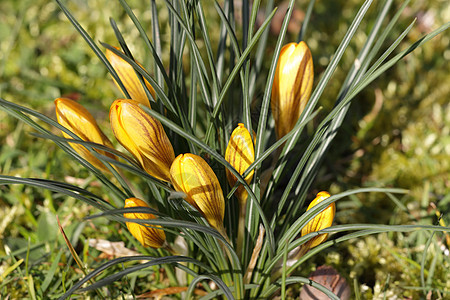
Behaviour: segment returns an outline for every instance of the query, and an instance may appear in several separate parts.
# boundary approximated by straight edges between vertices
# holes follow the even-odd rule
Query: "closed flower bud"
[[[92,142],[103,145],[107,147],[113,148],[113,147],[110,141],[100,129],[96,121],[86,108],[74,101],[66,98],[58,98],[54,101],[55,105],[57,122],[71,131],[84,141]],[[70,146],[82,157],[97,168],[103,171],[108,171],[108,168],[83,145],[75,143],[69,143]],[[116,159],[115,156],[108,152],[100,150],[95,150],[101,154]],[[64,137],[68,139],[72,139],[72,137],[66,133],[62,132]]]
[[[304,236],[310,233],[322,230],[331,226],[335,215],[335,202],[331,203],[331,204],[318,214],[303,227],[301,231],[301,236]],[[289,252],[286,262],[286,267],[290,267],[311,249],[319,245],[327,239],[328,234],[324,233],[313,237],[303,244]],[[315,199],[311,202],[307,209],[307,211],[324,200],[330,197],[330,193],[322,191],[317,194]],[[281,275],[284,262],[282,258],[277,263],[272,272],[272,280],[278,279]]]
[[[156,227],[162,228],[158,225],[143,225],[138,223],[130,222],[126,222],[126,225],[131,234],[145,247],[159,248],[163,246],[166,238],[163,230],[155,228]],[[124,213],[124,218],[131,219],[150,220],[156,218],[153,214],[147,213]],[[144,201],[136,198],[130,198],[125,200],[125,208],[136,207],[149,207]]]
[[[331,226],[335,215],[336,208],[334,202],[317,215],[304,226],[301,232],[302,237],[303,236],[312,232],[316,232],[322,230]],[[326,240],[328,233],[324,233],[312,238],[307,243],[309,249],[317,246]],[[330,197],[330,194],[324,191],[318,193],[316,197],[310,204],[307,209],[307,211],[324,200]]]
[[[294,43],[287,44],[281,49],[274,79],[272,90],[271,106],[272,112],[275,122],[275,126],[278,140],[281,138],[293,129],[305,107],[311,94],[314,76],[313,71],[313,62],[311,52],[303,41],[298,44]]]
[[[188,202],[200,211],[211,225],[222,233],[224,233],[223,222],[225,207],[224,197],[221,187],[217,178],[210,166],[199,156],[187,153],[189,154],[180,154],[174,161],[170,169],[171,182],[174,186],[175,190],[180,191],[185,193],[187,202]]]
[[[143,87],[139,78],[134,69],[130,64],[110,50],[108,48],[106,51],[106,57],[116,72],[129,94],[132,99],[150,107],[150,101],[147,96],[144,87]],[[147,80],[143,78],[146,85],[151,94],[155,99],[155,91]],[[120,90],[121,89],[117,82],[113,80]],[[142,67],[142,65],[138,62],[136,63]],[[120,49],[116,47],[116,49]]]
[[[237,128],[233,131],[225,152],[225,159],[235,168],[238,173],[242,175],[254,161],[254,146],[253,141],[249,132],[242,123],[239,123]],[[241,184],[236,191],[236,196],[242,201],[246,201],[248,194],[244,187]],[[237,180],[236,176],[234,175],[227,169],[226,172],[227,179],[231,187],[232,187],[236,184]],[[245,181],[249,184],[253,176],[254,172],[253,170],[246,176]]]
[[[120,99],[113,102],[110,111],[110,120],[112,129],[117,139],[138,161],[146,172],[154,177],[164,181],[170,181],[169,169],[175,157],[174,151],[161,123],[156,119],[147,114],[144,110],[139,107],[139,101]]]

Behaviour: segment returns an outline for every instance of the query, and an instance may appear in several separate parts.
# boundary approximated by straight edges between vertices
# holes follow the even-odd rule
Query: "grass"
[[[397,199],[374,193],[353,195],[337,203],[336,224],[365,223],[437,225],[439,215],[443,215],[441,222],[449,224],[449,187],[450,124],[448,99],[450,74],[447,67],[450,57],[448,37],[443,33],[409,56],[363,91],[353,103],[330,151],[326,156],[313,190],[328,187],[332,195],[357,187],[396,187],[410,190],[409,194]],[[59,296],[84,275],[74,262],[56,225],[57,215],[84,265],[92,269],[111,259],[109,255],[88,246],[89,239],[104,239],[110,241],[123,241],[128,248],[145,251],[118,223],[102,218],[83,220],[99,211],[74,199],[55,193],[20,185],[0,185],[0,274],[0,295],[13,299],[26,297],[30,299]],[[53,99],[68,94],[82,99],[100,122],[107,135],[113,137],[106,121],[109,104],[119,95],[104,67],[64,17],[54,2],[41,0],[16,2],[11,0],[0,3],[0,44],[0,96],[54,117]],[[421,232],[407,233],[385,233],[350,240],[321,252],[304,263],[295,273],[306,277],[315,267],[325,263],[334,266],[364,298],[403,297],[418,299],[424,296],[423,286],[430,290],[433,298],[444,299],[450,292],[448,234]],[[61,179],[101,195],[98,181],[51,142],[29,135],[30,128],[0,111],[0,169],[2,175],[56,179]],[[331,3],[318,1],[308,27],[307,39],[314,59],[316,84],[359,7],[359,1],[335,1]],[[114,32],[110,29],[108,17],[113,17],[128,40],[136,40],[131,51],[146,65],[143,45],[122,9],[101,0],[87,2],[68,2],[68,6],[95,40],[115,44]],[[404,11],[396,33],[407,27],[412,18],[417,17],[417,24],[408,35],[409,43],[449,20],[449,9],[444,1],[424,2],[416,1]],[[165,288],[170,285],[170,274],[156,266],[117,280],[107,290],[111,297]],[[369,31],[359,30],[320,99],[325,111],[330,111],[343,80]],[[148,28],[152,18],[144,2],[129,1]],[[219,24],[212,6],[205,11],[208,24]],[[132,265],[126,261],[122,266],[117,265],[101,276],[96,281]],[[297,284],[286,291],[287,298],[299,296]],[[270,58],[277,34],[272,32],[267,54]],[[264,82],[260,82],[254,96],[262,99]],[[162,39],[169,39],[169,27],[161,26]],[[169,22],[167,14],[157,16],[163,25]],[[295,40],[298,32],[288,32],[287,40]],[[215,45],[219,39],[217,34],[211,34],[211,43]],[[306,128],[311,135],[316,123]],[[364,19],[361,28],[371,28]],[[375,9],[371,8],[367,14],[376,15]],[[169,58],[167,54],[163,59],[166,66]]]

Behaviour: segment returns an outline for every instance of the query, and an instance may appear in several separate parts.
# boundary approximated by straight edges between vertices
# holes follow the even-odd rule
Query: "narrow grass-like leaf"
[[[119,85],[122,91],[127,98],[131,98],[130,97],[125,87],[121,81],[118,75],[112,66],[109,62],[104,54],[95,43],[89,35],[84,29],[72,15],[69,11],[62,3],[60,0],[55,0],[58,5],[69,20],[84,39],[97,56],[107,68],[110,73],[114,79]]]
[[[303,41],[305,33],[309,24],[310,19],[315,2],[315,0],[310,0],[310,1],[307,8],[303,22],[301,26],[301,28],[297,38],[297,42]]]
[[[385,194],[393,201],[393,203],[403,211],[407,213],[408,213],[408,210],[406,206],[396,197],[392,194],[390,193]]]
[[[250,118],[250,106],[245,104],[248,104],[248,76],[245,76],[244,70],[239,69],[242,87],[243,102],[243,117],[242,119],[248,130],[252,133]],[[226,29],[235,53],[235,57],[241,57],[241,51],[237,39],[236,34],[233,28],[226,17],[224,12],[216,0],[215,2],[215,7]],[[245,32],[249,29],[245,27],[249,25],[248,24],[248,8],[244,2],[242,11],[243,17],[243,21],[247,22],[244,26],[243,47],[247,47],[247,32]],[[247,64],[249,59],[247,57]],[[247,16],[243,15],[247,14]]]
[[[338,129],[342,123],[349,106],[349,101],[357,94],[354,94],[353,97],[344,97],[345,101],[340,102],[338,98],[338,105],[336,106],[339,110],[334,110],[323,120],[322,125],[330,121],[330,124],[327,129],[328,134],[326,139],[322,143],[317,151],[316,157],[321,158],[331,142],[334,138],[336,134]],[[390,47],[391,51],[395,49],[396,45],[403,39],[412,27],[412,23],[399,37],[395,43]],[[370,39],[363,49],[359,58],[362,60],[367,56],[370,47],[372,44],[373,40],[372,38],[372,43]],[[349,75],[350,81],[351,82],[352,78],[356,77],[359,69],[355,68]],[[312,168],[314,164],[310,164],[310,168]],[[347,89],[346,87],[343,92],[344,94]],[[350,83],[350,86],[355,84],[356,83]],[[381,24],[378,27],[379,30],[381,28]]]
[[[110,18],[110,22],[111,26],[120,45],[125,55],[129,57],[131,60],[135,61],[133,56],[130,50],[129,49],[127,44],[123,37],[123,36],[118,27],[114,19]],[[156,99],[154,99],[152,94],[150,92],[141,74],[139,74],[135,69],[134,71],[139,80],[141,85],[143,88],[147,98],[147,100],[148,98],[150,103],[152,102],[156,103]]]
[[[184,50],[186,42],[186,35],[190,32],[183,31],[177,41],[176,49],[177,53],[174,53],[175,60],[174,62],[177,69],[176,71],[174,70],[176,78],[175,79],[175,86],[177,87],[174,101],[178,111],[184,129],[192,134],[195,128],[196,127],[192,127],[190,122],[185,112],[186,108],[186,104],[190,101],[187,96],[185,83],[186,79],[184,76],[183,67],[183,60]],[[181,1],[181,8],[187,21],[192,18],[192,23],[194,18],[192,9],[188,11],[185,3]],[[195,154],[196,150],[194,145],[189,141],[188,142],[190,151]],[[174,33],[179,31],[174,28]],[[194,66],[192,62],[190,66]],[[194,88],[195,93],[197,88]],[[191,32],[192,36],[194,34]]]
[[[138,167],[138,165],[136,161],[128,155],[122,152],[112,148],[110,148],[101,144],[96,143],[88,141],[70,139],[55,135],[51,134],[42,134],[31,132],[30,135],[41,138],[56,141],[68,143],[78,144],[91,147],[95,149],[97,149],[110,153],[119,157],[125,160],[132,165],[136,167]],[[105,157],[105,156],[100,154],[100,157]]]
[[[212,109],[212,101],[210,93],[209,78],[208,79],[206,68],[203,61],[198,47],[195,42],[195,38],[191,35],[188,27],[177,11],[171,3],[167,0],[165,0],[166,4],[173,16],[184,31],[190,43],[191,48],[194,60],[198,73],[198,77],[200,85],[200,89],[203,95],[203,99],[208,109]]]
[[[134,15],[131,9],[129,11],[132,13],[127,12],[135,24],[136,28],[138,29],[148,48],[151,52],[154,58],[154,69],[158,84],[163,87],[163,77],[170,90],[170,85],[167,83],[170,83],[169,79],[165,71],[160,58],[162,57],[161,42],[161,36],[158,15],[157,8],[155,0],[151,0],[151,8],[152,18],[151,16],[152,24],[152,35],[154,43],[154,47],[148,37],[145,31],[137,19]],[[123,8],[127,11],[127,8]]]
[[[86,146],[87,149],[98,149],[103,150],[110,153],[117,154],[121,157],[125,159],[132,164],[136,169],[138,167],[132,159],[126,155],[114,149],[112,149],[103,145],[91,142],[85,142],[87,141],[69,139],[50,134],[38,134],[32,133],[31,135],[44,138],[52,141],[58,144],[58,142],[62,142],[65,144],[80,144]],[[124,178],[110,165],[112,164],[116,164],[117,160],[111,158],[95,151],[92,151],[92,154],[98,159],[104,163],[105,165],[118,181],[128,197],[132,196],[131,190]]]
[[[125,0],[118,0],[121,4],[125,11],[133,22],[140,34],[142,39],[145,43],[147,47],[152,55],[154,59],[155,65],[155,73],[157,80],[158,85],[162,87],[163,85],[162,78],[168,87],[169,95],[173,91],[171,82],[165,71],[164,67],[161,60],[161,53],[160,36],[158,20],[156,12],[156,5],[154,0],[152,0],[152,24],[153,36],[155,44],[155,48],[153,45],[147,35],[144,29],[130,7]]]
[[[316,138],[309,143],[307,148],[304,152],[291,177],[287,185],[282,194],[278,208],[277,213],[274,217],[274,221],[280,214],[285,207],[284,207],[289,195],[292,188],[296,182],[298,177],[303,169],[307,162],[308,157],[311,155],[318,144],[320,139],[324,136],[326,130],[318,130],[316,133]],[[291,210],[296,210],[297,205],[293,204],[294,208]],[[294,213],[288,213],[288,217],[293,214]],[[298,199],[297,202],[301,202]],[[290,224],[287,221],[286,224]],[[291,204],[293,203],[291,200]],[[284,231],[282,228],[282,232]]]
[[[201,297],[200,300],[204,300],[217,299],[217,297],[222,295],[225,293],[221,290],[214,290],[216,291],[209,292],[208,295]],[[254,289],[258,287],[258,285],[254,284],[248,284],[244,285],[244,290],[249,290]],[[234,287],[229,287],[230,291],[232,292],[234,291]]]
[[[197,73],[194,67],[194,63],[192,59],[190,62],[190,76],[191,74],[190,90],[189,105],[188,118],[190,125],[194,132],[197,126]],[[192,152],[193,154],[197,154],[196,152]]]
[[[202,34],[205,45],[210,71],[211,73],[213,92],[212,100],[214,106],[216,103],[218,94],[221,88],[220,83],[217,76],[217,70],[215,64],[211,42],[209,36],[207,25],[203,11],[203,7],[199,1],[195,6],[197,14],[198,20],[198,25]]]
[[[217,1],[214,2],[214,3],[216,10],[224,25],[230,38],[230,42],[234,51],[236,57],[240,57],[241,55],[241,49],[240,49],[238,40],[235,32],[231,24],[230,23],[221,7]]]
[[[226,245],[230,246],[223,236],[219,232],[213,228],[208,226],[193,222],[182,220],[176,220],[168,217],[162,218],[141,220],[139,219],[128,219],[123,217],[122,214],[132,211],[138,213],[151,213],[157,215],[163,215],[160,213],[155,211],[148,208],[138,207],[133,208],[108,210],[98,214],[86,217],[87,220],[102,217],[113,215],[119,220],[125,222],[130,221],[141,224],[158,225],[163,227],[174,228],[187,228],[195,231],[202,232],[211,236],[218,239]]]
[[[292,272],[297,268],[305,261],[312,257],[321,251],[338,243],[352,239],[373,234],[377,234],[383,232],[413,232],[419,230],[426,230],[434,232],[442,231],[445,232],[450,232],[450,227],[445,227],[429,225],[391,225],[369,224],[350,224],[352,225],[342,226],[335,226],[327,228],[321,231],[323,233],[330,233],[336,230],[340,232],[348,230],[360,230],[355,232],[345,235],[334,240],[327,241],[316,247],[312,249],[306,254],[297,261],[289,268],[288,272]]]
[[[189,287],[186,293],[186,299],[190,299],[191,298],[195,288],[197,284],[204,280],[209,280],[215,282],[222,292],[226,295],[228,299],[233,300],[235,299],[231,291],[219,277],[211,274],[207,275],[198,275],[189,285]]]
[[[288,285],[292,284],[299,283],[307,284],[317,289],[322,292],[331,299],[335,300],[339,300],[339,297],[338,297],[325,287],[322,285],[305,277],[293,276],[286,279],[286,283],[284,284]],[[273,283],[266,289],[262,292],[261,297],[264,299],[270,298],[276,291],[280,289],[282,284],[281,280],[279,280],[274,283]]]
[[[21,260],[16,261],[13,265],[6,268],[3,272],[1,276],[1,282],[6,279],[7,276],[16,269],[23,263],[24,259],[19,259]]]
[[[339,242],[345,241],[349,239],[371,234],[386,232],[414,232],[419,230],[423,230],[435,232],[450,232],[450,227],[446,227],[431,225],[395,225],[373,224],[348,224],[344,225],[337,225],[323,229],[317,232],[310,233],[297,239],[289,244],[288,252],[303,244],[313,237],[325,233],[334,233],[350,231],[356,231],[346,235],[338,238],[339,239],[328,241],[329,245],[327,247],[331,246]],[[282,258],[283,252],[280,251],[273,259],[271,263],[273,263]],[[314,251],[317,247],[309,251]],[[312,255],[308,253],[307,255],[313,256],[314,252]],[[325,245],[324,243],[319,246]]]
[[[268,117],[268,113],[270,102],[271,92],[278,59],[284,38],[286,34],[288,24],[293,11],[294,1],[290,0],[288,5],[288,9],[284,18],[277,41],[271,63],[264,92],[264,97],[263,97],[257,129],[257,138],[255,144],[255,158],[257,159],[260,155],[262,151],[262,145],[264,144],[263,137],[263,131],[265,130]]]
[[[218,47],[216,55],[216,65],[218,81],[222,83],[223,75],[225,75],[224,69],[225,55],[226,48],[227,30],[224,22],[222,21],[221,23],[219,36],[219,40]],[[231,18],[234,12],[232,6],[233,8],[233,2],[228,1],[224,1],[224,10],[227,14],[228,18]]]
[[[306,224],[323,210],[329,205],[334,202],[345,197],[353,194],[370,192],[393,193],[406,193],[409,191],[402,189],[376,188],[358,188],[360,189],[348,190],[339,194],[333,195],[319,203],[307,211],[299,218],[294,222],[291,225],[284,235],[282,235],[278,243],[280,245],[284,245],[284,243],[289,243],[298,234],[305,224]]]
[[[173,256],[158,258],[143,256],[139,256],[123,257],[111,260],[96,269],[87,275],[74,285],[63,295],[58,299],[62,300],[65,299],[71,295],[83,285],[83,284],[92,279],[108,268],[115,265],[133,261],[150,260],[148,263],[142,263],[128,268],[122,271],[101,280],[82,290],[83,291],[95,289],[113,282],[122,277],[133,272],[139,271],[139,270],[156,265],[165,264],[173,264],[186,270],[190,270],[179,263],[187,262],[198,266],[206,270],[210,270],[208,266],[198,261],[188,257],[180,256]],[[192,271],[191,271],[192,276],[198,274]]]
[[[247,32],[248,37],[247,40],[252,40],[253,36],[253,32],[255,27],[258,14],[260,6],[261,0],[255,0],[254,2],[253,0],[251,14],[248,29],[248,34]],[[244,43],[243,45],[244,49],[246,47],[246,43]],[[245,29],[243,29],[244,35],[245,33]]]
[[[237,274],[233,274],[236,278],[235,283],[238,287],[238,282],[242,282],[242,272],[238,257],[233,248],[223,236],[216,230],[214,228],[197,223],[186,221],[170,219],[169,217],[146,220],[136,219],[127,219],[122,217],[123,213],[129,212],[142,213],[151,213],[157,215],[162,215],[149,208],[135,207],[136,208],[119,209],[107,211],[87,218],[90,219],[113,214],[120,214],[117,218],[126,222],[142,223],[142,225],[159,225],[164,228],[171,227],[175,227],[187,229],[187,227],[196,231],[203,232],[217,239],[221,240],[224,245],[229,249],[228,253],[231,255],[234,269]],[[217,243],[214,248],[218,249],[212,254],[217,254],[221,252],[221,248]],[[223,256],[219,255],[218,259],[223,258]],[[223,266],[224,262],[218,262]],[[206,220],[203,224],[207,224]]]
[[[253,99],[256,88],[256,84],[255,84],[257,76],[258,76],[263,65],[266,53],[266,47],[269,34],[270,30],[267,28],[262,34],[254,57],[254,65],[251,71],[249,82],[249,99]],[[266,4],[265,16],[269,15],[273,9],[273,0],[269,0]]]
[[[353,281],[354,288],[354,292],[355,298],[356,300],[360,300],[361,298],[359,287],[358,279],[355,277]]]
[[[77,264],[79,268],[83,273],[86,277],[87,273],[86,267],[81,260],[78,255],[67,236],[66,235],[62,226],[60,223],[58,216],[57,218],[58,226],[61,233],[66,244],[69,249],[70,253]],[[102,291],[96,290],[97,295],[102,299],[104,299],[104,297],[101,292]],[[91,282],[92,284],[92,280],[88,280]]]
[[[47,189],[56,192],[58,192],[82,201],[100,210],[104,211],[113,208],[109,203],[100,198],[96,197],[92,199],[79,194],[81,188],[75,187],[72,189],[77,192],[72,192],[71,185],[58,182],[55,185],[53,181],[40,179],[28,178],[22,178],[4,175],[0,175],[0,185],[11,184],[23,184],[34,187]],[[91,194],[88,191],[87,194]]]
[[[432,232],[430,236],[427,240],[426,244],[424,245],[425,247],[423,251],[422,250],[422,255],[420,267],[420,278],[421,284],[423,288],[427,288],[428,287],[425,281],[425,267],[428,250],[430,245],[433,240],[433,239],[435,232]],[[424,296],[426,297],[428,292],[427,290],[424,290]]]
[[[380,32],[380,28],[392,4],[393,0],[387,0],[382,4],[382,8],[375,21],[375,23],[364,45],[342,84],[336,103],[340,103],[345,95],[347,94],[350,87],[355,85],[366,71],[369,65],[383,44],[386,38],[396,23],[400,15],[409,2],[409,0],[406,1],[397,12],[386,27]],[[373,44],[375,38],[378,40]]]
[[[234,49],[234,53],[235,57],[241,57],[241,52],[233,26],[230,23],[220,5],[215,1],[215,7],[222,21],[222,24],[224,24],[231,42],[232,48]],[[221,138],[218,140],[225,141],[220,144],[221,148],[221,152],[223,153],[225,149],[225,145],[228,138],[228,136],[225,136],[225,128],[224,115],[223,111],[224,109],[222,105],[217,103],[217,99],[214,99],[214,110],[212,116],[213,120],[218,119],[216,127],[220,132]],[[211,122],[207,130],[206,134],[206,138],[205,142],[209,144],[210,138],[214,137],[213,132],[213,123]],[[242,92],[245,96],[246,91],[244,74],[242,69],[239,69],[242,88]],[[217,114],[219,111],[222,112],[219,116]],[[231,81],[227,80],[225,84]],[[234,60],[229,63],[233,64]],[[222,90],[220,95],[223,95]],[[214,97],[218,97],[215,94]],[[233,68],[236,66],[235,64]]]
[[[240,69],[250,54],[252,50],[257,43],[260,37],[266,28],[270,23],[276,11],[276,8],[264,22],[255,34],[255,35],[247,47],[239,58],[235,66],[231,72],[228,78],[221,91],[217,104],[214,108],[212,115],[214,117],[216,116],[222,103],[227,92],[232,82]]]
[[[249,17],[249,7],[250,5],[248,0],[242,0],[241,9],[242,30],[242,44],[244,48],[247,46],[248,39],[252,39],[249,36],[249,22],[250,24]]]
[[[352,98],[375,79],[386,71],[401,59],[439,34],[446,30],[450,27],[450,21],[437,29],[419,39],[409,47],[402,51],[380,67],[375,69],[374,67],[376,67],[378,62],[368,71],[364,79],[360,81],[360,83],[348,94],[346,98]],[[384,57],[384,55],[378,60],[380,61]]]
[[[250,92],[250,82],[251,68],[250,59],[247,59],[244,72],[243,95],[243,103],[242,107],[243,111],[243,119],[244,123],[251,134],[253,136],[252,122],[251,117],[251,112],[250,110],[251,106],[251,102],[252,96]],[[260,5],[261,0],[257,0],[252,3],[252,8],[248,30],[248,39],[252,40],[253,36],[253,32],[255,25]],[[246,47],[247,39],[243,45]],[[245,33],[245,27],[244,30],[244,35]]]
[[[217,102],[212,113],[212,118],[216,118],[219,111],[220,111],[221,107],[226,95],[234,80],[238,72],[241,72],[241,68],[242,66],[248,58],[252,50],[257,43],[260,37],[264,32],[267,26],[268,26],[276,11],[275,8],[269,16],[261,26],[247,47],[244,51],[239,57],[233,69],[229,75],[222,89]],[[206,137],[210,137],[213,129],[213,123],[211,123],[208,128],[206,133]],[[228,23],[224,17],[226,27],[230,33],[233,29],[228,29]],[[221,11],[220,5],[218,11]]]

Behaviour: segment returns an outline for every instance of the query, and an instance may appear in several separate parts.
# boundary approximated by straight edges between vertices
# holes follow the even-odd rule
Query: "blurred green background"
[[[408,56],[363,91],[353,102],[346,120],[330,150],[314,188],[334,193],[360,186],[398,187],[411,190],[397,205],[383,194],[364,194],[338,203],[336,223],[437,224],[437,215],[444,214],[443,223],[450,225],[450,197],[450,35],[445,32]],[[0,5],[0,97],[27,106],[54,117],[53,99],[62,96],[76,98],[96,116],[107,135],[112,136],[107,122],[110,103],[121,95],[112,82],[105,68],[61,12],[55,2],[46,0],[1,0]],[[40,287],[59,246],[65,248],[56,226],[55,213],[66,226],[66,234],[80,234],[82,239],[102,237],[109,240],[123,240],[119,226],[100,219],[80,225],[83,217],[96,211],[70,198],[22,186],[0,186],[0,271],[5,271],[15,260],[7,256],[7,252],[38,245],[37,250],[31,252],[33,264],[26,271],[36,276],[33,284]],[[420,263],[424,244],[430,236],[425,232],[410,234],[386,234],[363,238],[339,245],[314,258],[300,273],[305,276],[317,265],[325,263],[331,264],[367,297],[396,296],[417,298],[422,292],[410,287],[420,286]],[[92,185],[93,179],[74,162],[67,160],[66,155],[50,142],[30,136],[30,129],[0,110],[0,172],[5,175],[57,179],[84,186]],[[317,82],[360,6],[360,1],[317,1],[305,38],[313,55]],[[116,20],[137,59],[149,67],[149,62],[139,35],[118,3],[104,0],[67,1],[68,7],[94,40],[116,45],[114,34],[109,25],[109,16]],[[416,18],[416,25],[399,48],[403,49],[423,35],[450,20],[450,7],[447,1],[413,1],[403,14],[393,36],[400,33]],[[337,96],[339,87],[365,40],[377,11],[375,2],[345,54],[341,63],[320,101],[326,112],[330,110]],[[429,284],[440,291],[432,295],[449,295],[450,285],[448,246],[448,236],[436,234],[426,260],[427,266],[434,264],[435,272]],[[15,269],[0,286],[0,294],[6,291],[12,297],[31,294],[30,284],[16,285],[25,282],[24,275]],[[298,1],[286,42],[295,40],[307,5],[306,1]],[[149,1],[129,0],[129,4],[150,32]],[[159,0],[163,47],[168,48],[167,11]],[[206,6],[208,23],[211,29],[220,21],[212,6]],[[81,276],[61,265],[56,273],[64,271],[69,281]],[[271,27],[271,42],[275,42],[278,29],[276,18]],[[278,1],[279,18],[286,2]],[[92,263],[98,252],[88,252],[93,256],[85,258]],[[256,90],[261,90],[265,80],[264,73]],[[57,276],[51,282],[61,292]],[[298,286],[289,290],[292,296],[298,295]],[[261,93],[256,92],[255,103],[262,99]],[[269,45],[267,52],[269,58],[273,51]],[[401,2],[395,1],[394,8],[398,8]],[[211,32],[212,41],[219,38]],[[71,258],[62,253],[67,263]],[[25,251],[15,257],[25,257]]]

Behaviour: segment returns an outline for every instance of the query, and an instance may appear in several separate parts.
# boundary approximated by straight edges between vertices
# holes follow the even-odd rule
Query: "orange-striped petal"
[[[174,186],[175,190],[183,192],[187,195],[186,200],[201,212],[210,224],[223,233],[223,222],[225,207],[224,196],[219,182],[211,167],[199,156],[189,153],[187,154],[180,154],[174,161],[170,169],[171,182]]]
[[[173,148],[167,136],[161,123],[156,119],[147,114],[144,110],[139,107],[139,102],[133,100],[119,99],[112,104],[110,111],[110,120],[112,129],[117,139],[139,162],[144,170],[149,174],[163,181],[170,181],[169,169],[175,157]]]
[[[94,117],[90,114],[88,110],[78,103],[70,99],[64,98],[58,98],[54,101],[55,105],[56,115],[58,123],[67,128],[83,140],[85,141],[97,143],[108,147],[113,148],[112,144],[99,127]],[[86,148],[80,144],[73,143],[69,143],[70,146],[86,160],[94,166],[103,171],[109,171],[107,167]],[[95,150],[101,154],[116,159],[115,156],[108,152],[100,150]],[[62,132],[63,136],[68,139],[72,139],[72,137],[66,133]]]
[[[242,175],[254,161],[254,144],[249,131],[245,127],[243,123],[239,123],[237,127],[233,131],[226,149],[225,155],[225,159],[235,168],[238,173]],[[248,194],[244,187],[241,184],[236,191],[236,196],[242,201],[246,201]],[[227,179],[231,187],[232,187],[236,184],[237,180],[236,176],[234,175],[227,169],[226,172]],[[254,171],[252,170],[245,178],[246,182],[249,184],[253,177]]]
[[[160,248],[164,243],[166,239],[165,234],[163,230],[156,228],[163,228],[158,225],[143,225],[138,223],[130,222],[126,222],[126,225],[131,234],[145,247]],[[149,220],[157,218],[153,214],[147,213],[124,213],[124,217],[128,219],[132,219]],[[144,201],[137,198],[130,198],[125,200],[125,208],[136,207],[150,207]]]
[[[302,228],[301,235],[303,236],[312,232],[316,232],[331,226],[335,215],[336,209],[334,202],[317,215]],[[308,245],[309,249],[317,246],[323,242],[327,239],[328,234],[324,233],[317,236],[308,241]],[[316,197],[310,204],[307,209],[307,211],[324,200],[330,197],[330,194],[324,191],[318,193]]]
[[[108,48],[106,51],[106,56],[109,61],[127,90],[131,98],[132,99],[150,107],[150,101],[140,80],[134,69],[130,64],[110,50]],[[155,98],[155,92],[153,88],[148,81],[144,77],[144,81],[153,98]],[[117,82],[114,80],[117,87],[121,90],[121,89]],[[142,66],[139,62],[135,62],[138,64],[142,67]],[[120,49],[116,47],[117,51]]]
[[[281,50],[278,61],[272,89],[271,106],[272,112],[275,122],[277,136],[278,140],[294,128],[309,99],[311,94],[314,76],[313,71],[313,62],[311,53],[306,43],[302,41],[298,44],[292,43],[285,45]]]

